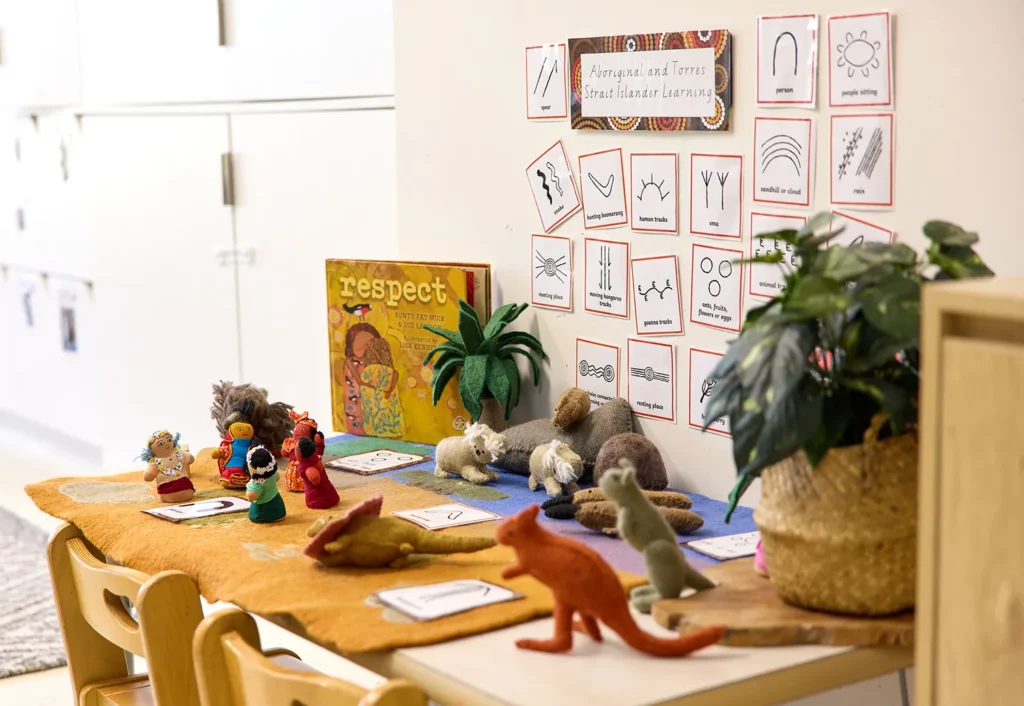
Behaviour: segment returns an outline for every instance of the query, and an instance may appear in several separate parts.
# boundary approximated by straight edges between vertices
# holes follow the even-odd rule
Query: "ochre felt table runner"
[[[303,495],[282,490],[288,514],[280,523],[256,525],[242,513],[174,524],[140,512],[161,505],[140,472],[89,478],[56,478],[25,488],[40,510],[78,526],[98,549],[119,564],[151,574],[166,570],[181,570],[196,582],[205,600],[230,602],[246,610],[271,619],[338,653],[352,653],[430,644],[501,628],[551,613],[553,605],[549,590],[529,576],[507,581],[500,574],[514,559],[513,551],[501,546],[475,553],[432,557],[403,569],[326,569],[300,553],[308,540],[306,530],[318,517],[340,512],[377,493],[384,495],[383,513],[428,507],[452,501],[429,491],[382,478],[339,490],[341,505],[328,511],[307,510]],[[480,579],[508,587],[525,595],[523,599],[482,608],[420,624],[378,604],[372,594],[383,589],[471,578]],[[216,466],[209,449],[199,452],[192,472],[198,498],[244,494],[219,487]],[[496,521],[442,531],[465,535],[494,535]],[[624,587],[640,584],[640,577],[622,574]]]

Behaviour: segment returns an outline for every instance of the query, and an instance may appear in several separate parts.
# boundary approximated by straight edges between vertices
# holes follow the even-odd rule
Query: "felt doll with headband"
[[[143,477],[148,482],[155,481],[158,495],[163,502],[185,502],[193,497],[195,490],[190,478],[190,467],[195,459],[186,446],[179,445],[180,434],[172,434],[166,430],[155,431],[148,439],[140,458],[149,463]]]

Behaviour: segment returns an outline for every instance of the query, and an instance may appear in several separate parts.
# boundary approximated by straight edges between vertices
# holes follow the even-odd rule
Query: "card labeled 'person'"
[[[629,319],[628,298],[629,243],[591,238],[585,238],[585,283],[585,311],[592,313],[626,319]]]
[[[892,243],[894,236],[893,231],[883,227],[838,211],[833,211],[830,227],[830,233],[843,229],[841,233],[829,241],[829,246],[838,245],[846,246],[859,244],[865,242],[874,242],[888,244]]]
[[[814,133],[814,121],[810,118],[768,118],[756,117],[754,133],[754,179],[753,198],[754,202],[806,207],[811,205],[815,156]]]
[[[752,212],[750,222],[750,258],[781,252],[783,257],[783,264],[751,263],[748,293],[755,296],[769,298],[775,297],[785,289],[785,267],[796,269],[799,265],[800,260],[790,243],[765,236],[782,230],[799,230],[807,221],[806,216]]]
[[[371,475],[402,468],[428,461],[428,457],[415,454],[401,453],[386,449],[377,450],[338,458],[324,464],[329,467],[353,472],[363,475]]]
[[[813,14],[766,16],[757,18],[757,107],[796,107],[814,109],[816,105],[818,26],[818,16]]]
[[[564,118],[568,117],[566,55],[566,43],[526,47],[526,80],[527,118],[532,120]]]
[[[435,530],[501,519],[499,515],[480,509],[457,503],[436,506],[412,510],[393,511],[392,515],[407,520],[428,530]]]
[[[417,621],[427,621],[465,612],[476,608],[523,598],[523,594],[518,593],[504,587],[477,579],[465,579],[440,583],[383,590],[374,594],[379,602]]]
[[[743,258],[743,251],[695,244],[692,248],[690,309],[690,322],[737,333],[741,330],[743,317],[742,300],[742,268],[739,263]]]
[[[832,16],[828,20],[829,107],[858,106],[888,106],[892,104],[892,66],[891,15],[888,11]]]
[[[712,375],[714,368],[725,354],[695,348],[691,348],[689,352],[689,381],[688,422],[690,427],[702,430],[706,417],[706,410],[714,395],[717,381]],[[728,420],[724,418],[715,421],[709,426],[707,431],[725,435],[730,435]]]
[[[627,225],[625,186],[623,176],[623,164],[621,147],[609,150],[579,156],[579,171],[581,182],[585,229],[598,229]]]
[[[631,167],[631,227],[633,231],[643,232],[676,234],[678,230],[679,197],[678,190],[678,155],[674,153],[632,153],[630,157]]]
[[[587,392],[590,397],[592,411],[606,402],[619,396],[619,347],[578,338],[576,338],[576,387]]]
[[[690,232],[694,234],[734,239],[741,239],[742,157],[737,155],[718,155],[693,153],[691,157],[690,176],[691,189],[690,200]]]
[[[532,304],[541,307],[570,311],[572,307],[572,251],[570,238],[564,237],[533,234],[531,238],[531,258]]]
[[[636,329],[638,335],[662,335],[681,334],[683,330],[681,307],[681,297],[679,289],[677,256],[673,255],[643,258],[635,258],[631,261]]]
[[[672,345],[634,339],[627,339],[627,351],[629,374],[627,382],[628,392],[628,399],[634,414],[654,419],[675,422],[675,370],[674,349]]]
[[[835,205],[844,205],[854,208],[889,209],[893,206],[894,120],[893,114],[833,115],[831,119],[830,201]]]
[[[579,194],[561,141],[559,140],[531,163],[526,169],[526,175],[544,232],[549,233],[580,209]]]

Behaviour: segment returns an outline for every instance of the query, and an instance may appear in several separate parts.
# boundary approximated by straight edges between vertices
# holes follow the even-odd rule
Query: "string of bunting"
[[[91,279],[81,276],[26,267],[4,263],[0,263],[0,273],[5,281],[8,279],[9,273],[16,272],[27,274],[37,274],[42,281],[44,288],[48,287],[48,283],[51,278],[53,279],[81,283],[85,288],[90,297],[93,291],[93,282]]]

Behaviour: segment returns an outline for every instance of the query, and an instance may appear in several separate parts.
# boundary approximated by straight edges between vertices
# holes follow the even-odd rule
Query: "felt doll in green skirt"
[[[253,523],[271,523],[284,519],[286,512],[285,504],[277,488],[278,477],[276,459],[264,446],[257,446],[250,449],[247,456],[250,478],[246,486],[246,498],[251,503],[248,516]]]

